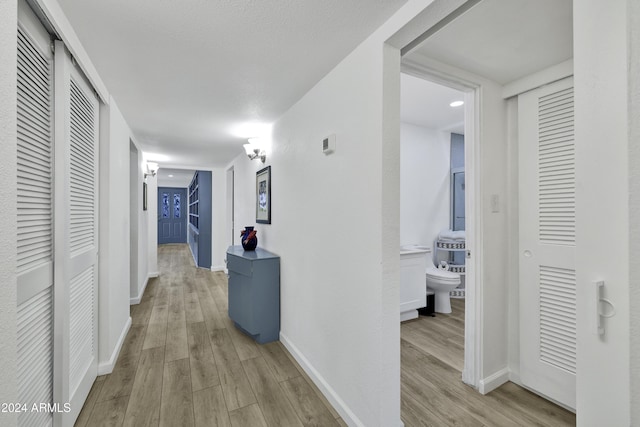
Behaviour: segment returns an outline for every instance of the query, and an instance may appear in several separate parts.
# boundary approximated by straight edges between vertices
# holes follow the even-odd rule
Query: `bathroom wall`
[[[450,218],[450,146],[451,134],[406,123],[401,123],[400,172],[400,245],[419,244],[433,247],[433,241],[441,230],[449,228]]]

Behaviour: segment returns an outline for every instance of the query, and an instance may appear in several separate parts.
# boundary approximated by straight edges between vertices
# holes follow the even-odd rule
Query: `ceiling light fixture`
[[[248,141],[249,143],[243,145],[246,153],[250,160],[259,159],[265,164],[266,158],[266,153],[262,146],[262,141],[258,138],[249,138]]]
[[[463,105],[464,103],[464,101],[457,100],[459,101],[454,101],[450,103],[450,107],[458,107]]]
[[[169,174],[168,177],[171,178],[175,175]]]

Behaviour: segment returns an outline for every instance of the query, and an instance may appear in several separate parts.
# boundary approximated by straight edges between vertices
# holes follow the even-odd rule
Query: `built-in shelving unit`
[[[189,223],[197,229],[199,228],[199,191],[198,180],[194,178],[191,183],[189,187]],[[194,174],[197,176],[198,173]]]
[[[197,266],[205,268],[211,268],[211,245],[212,239],[211,235],[212,187],[212,177],[210,171],[196,171],[188,189],[189,212],[188,243]]]

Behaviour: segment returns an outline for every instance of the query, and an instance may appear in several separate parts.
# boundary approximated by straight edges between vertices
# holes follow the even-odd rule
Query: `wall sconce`
[[[259,159],[265,164],[266,158],[266,154],[265,150],[260,147],[260,141],[257,137],[248,139],[249,143],[243,145],[246,153],[250,160]]]
[[[159,168],[159,164],[152,162],[147,162],[146,165],[146,171],[144,172],[144,176],[145,180],[148,175],[155,176]]]

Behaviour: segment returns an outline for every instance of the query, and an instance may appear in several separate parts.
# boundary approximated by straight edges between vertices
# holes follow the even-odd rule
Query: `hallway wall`
[[[630,206],[631,189],[632,165],[639,159],[633,147],[639,141],[630,139],[630,120],[637,120],[637,105],[629,103],[630,78],[637,79],[638,75],[630,75],[629,62],[636,60],[637,51],[631,50],[629,23],[640,24],[629,19],[630,4],[637,1],[618,0],[604,4],[597,0],[574,1],[575,134],[576,180],[576,234],[577,366],[577,425],[591,426],[608,425],[636,425],[630,419],[631,407],[637,413],[638,400],[631,400],[630,362],[639,356],[630,352],[630,343],[638,343],[640,336],[630,334],[631,312],[638,312],[636,305],[629,304],[630,288],[636,288],[637,284],[630,280],[630,270],[636,273],[638,256],[630,242],[630,227],[637,216],[638,206]],[[597,280],[605,280],[605,297],[615,305],[615,316],[604,320],[605,334],[601,336],[593,333],[592,283]],[[607,31],[594,31],[596,27]]]
[[[211,269],[215,271],[223,271],[226,267],[225,263],[227,246],[226,213],[226,173],[224,169],[218,168],[212,169],[212,253]]]
[[[146,244],[148,240],[148,222],[156,218],[149,215],[149,210],[144,211],[142,204],[142,188],[144,180],[142,169],[142,152],[134,137],[134,142],[138,147],[138,162],[137,175],[138,203],[137,205],[138,209],[138,281],[137,285],[138,291],[138,295],[142,295],[146,286],[149,276],[149,256]]]
[[[629,144],[630,192],[630,210],[629,214],[630,222],[630,256],[630,284],[635,284],[630,287],[630,307],[640,307],[640,257],[634,254],[640,253],[640,144]],[[634,52],[640,52],[640,2],[628,0],[628,19],[629,88],[629,141],[640,141],[640,56],[631,54]],[[631,425],[640,425],[640,356],[640,310],[631,310],[630,338],[631,370]]]
[[[271,149],[267,151],[267,164],[249,160],[243,153],[233,161],[236,183],[236,229],[255,224],[255,172],[266,165],[272,165],[272,225],[257,224],[259,246],[281,255],[281,340],[350,425],[383,426],[400,425],[399,294],[399,278],[400,98],[400,51],[383,44],[388,38],[432,2],[415,0],[408,3],[329,73],[274,124]],[[336,133],[336,152],[327,156],[322,153],[322,139]]]
[[[17,282],[16,270],[17,246],[17,166],[16,162],[17,150],[17,33],[17,1],[0,1],[0,57],[2,61],[0,68],[0,144],[2,154],[0,158],[0,179],[3,184],[0,188],[0,198],[4,202],[0,204],[0,214],[3,219],[0,223],[0,339],[0,360],[2,364],[0,371],[0,402],[17,402],[17,396],[16,302],[17,298],[16,286]],[[15,413],[0,413],[0,425],[9,427],[16,426],[17,420]]]
[[[98,332],[99,336],[98,355],[98,374],[110,373],[113,368],[119,351],[130,324],[129,310],[130,292],[130,234],[129,196],[130,188],[129,181],[130,141],[133,134],[112,97],[109,104],[100,106],[100,162],[99,171],[100,175],[99,258],[99,311]],[[146,270],[146,266],[139,266],[140,269]]]
[[[268,164],[272,166],[272,225],[257,224],[258,246],[281,255],[281,340],[338,409],[344,419],[354,425],[379,426],[399,425],[399,296],[397,276],[383,284],[382,189],[382,117],[383,59],[382,42],[377,38],[365,42],[332,71],[275,123],[271,150],[267,150],[267,164],[251,161],[242,153],[233,161],[236,183],[236,230],[255,223],[255,172]],[[336,134],[336,152],[327,156],[322,153],[322,139],[332,133]],[[395,225],[399,223],[399,171],[389,179],[396,184]],[[391,243],[397,255],[399,239],[396,235],[396,241]],[[399,167],[399,143],[396,158]]]

